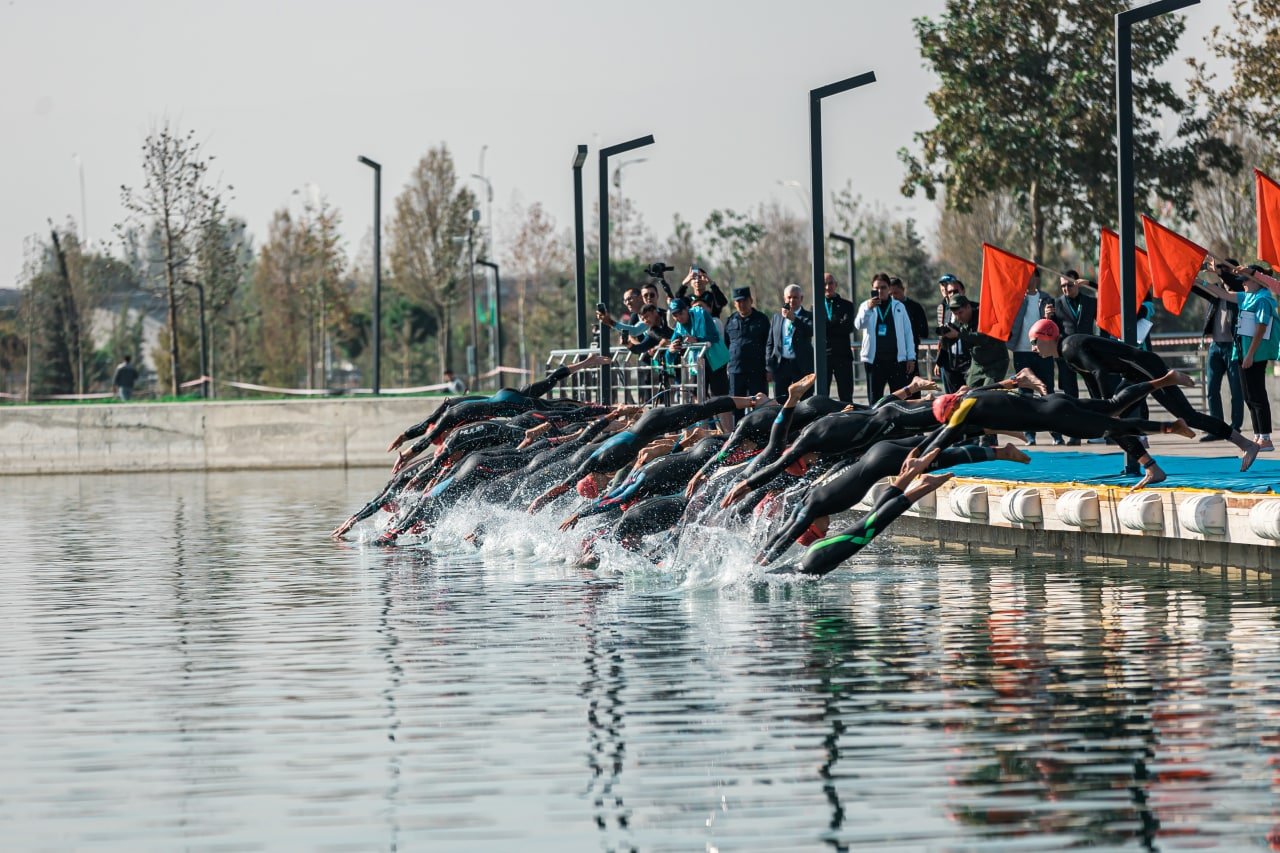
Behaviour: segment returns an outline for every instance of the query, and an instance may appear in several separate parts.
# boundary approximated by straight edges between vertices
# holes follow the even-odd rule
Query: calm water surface
[[[385,551],[328,542],[323,533],[381,484],[382,471],[0,479],[0,516],[8,520],[0,602],[0,830],[4,849],[643,850],[742,849],[1012,850],[1084,846],[1158,850],[1280,848],[1280,627],[1272,585],[1200,575],[960,556],[885,542],[819,585],[745,582],[729,542],[709,537],[697,572],[628,569],[591,575],[552,558],[562,543],[537,528],[510,526],[483,549]]]

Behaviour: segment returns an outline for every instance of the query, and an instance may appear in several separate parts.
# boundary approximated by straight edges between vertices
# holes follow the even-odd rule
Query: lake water
[[[551,523],[499,522],[484,547],[385,550],[328,542],[324,533],[378,488],[383,471],[204,474],[0,479],[0,516],[8,521],[0,601],[0,842],[6,850],[330,850],[1057,849],[1072,845],[1158,850],[1280,848],[1280,629],[1272,584],[1202,575],[969,556],[885,540],[821,583],[759,583],[743,568],[746,546],[712,532],[667,570],[612,562],[594,574],[567,564],[568,545]]]

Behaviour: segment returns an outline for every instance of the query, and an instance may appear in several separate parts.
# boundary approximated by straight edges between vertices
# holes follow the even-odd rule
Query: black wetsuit
[[[771,562],[802,536],[815,520],[848,510],[862,500],[874,484],[898,472],[912,449],[927,441],[927,435],[910,438],[878,442],[865,452],[857,461],[827,475],[809,489],[802,503],[767,544],[761,555],[761,562]],[[994,449],[967,445],[942,451],[929,469],[935,470],[956,465],[992,460],[996,457]]]
[[[670,529],[678,524],[686,508],[686,499],[678,494],[650,498],[627,509],[608,531],[608,538],[615,540],[628,550],[634,551],[638,550],[644,537]]]
[[[1096,399],[1105,396],[1108,374],[1119,374],[1127,384],[1146,382],[1164,376],[1170,369],[1159,356],[1152,352],[1134,347],[1117,340],[1082,334],[1064,336],[1060,343],[1060,358],[1081,376],[1091,396]],[[1194,409],[1179,387],[1170,386],[1151,391],[1151,395],[1174,417],[1183,419],[1191,427],[1223,439],[1230,438],[1234,432],[1228,423]]]
[[[894,487],[888,487],[871,511],[855,523],[810,545],[798,562],[784,564],[771,570],[769,574],[796,573],[818,576],[826,575],[837,568],[845,560],[857,554],[891,523],[908,509],[911,504],[902,491]]]
[[[572,371],[562,366],[544,379],[518,389],[501,389],[489,398],[459,403],[452,406],[427,429],[419,443],[414,445],[415,450],[430,444],[438,437],[465,424],[501,417],[512,417],[533,409],[552,410],[559,408],[574,408],[581,405],[575,401],[544,401],[539,399],[561,380],[571,375]]]
[[[877,441],[920,434],[938,426],[929,403],[905,403],[892,397],[871,410],[848,412],[839,412],[820,418],[802,430],[796,439],[777,459],[753,472],[745,481],[754,490],[770,482],[787,468],[809,453],[816,453],[823,456],[841,456],[860,452]]]
[[[565,486],[591,474],[615,472],[632,462],[641,449],[657,437],[685,428],[699,422],[734,410],[736,406],[733,397],[717,397],[703,404],[686,404],[650,409],[627,429],[614,435],[599,445],[568,479]]]
[[[982,429],[1013,431],[1053,431],[1080,439],[1111,437],[1128,450],[1135,447],[1138,456],[1145,452],[1136,438],[1143,434],[1163,432],[1168,424],[1146,420],[1117,418],[1111,414],[1128,408],[1152,391],[1150,383],[1145,382],[1123,388],[1114,398],[1104,400],[1077,400],[1059,392],[1043,397],[1026,396],[1001,390],[978,389],[968,394],[959,402],[947,423],[938,429],[924,447],[924,453],[936,447],[947,447],[958,442],[971,430]]]
[[[577,514],[581,519],[602,513],[623,513],[627,507],[650,498],[681,493],[691,477],[699,470],[708,458],[712,457],[726,440],[724,436],[708,436],[686,451],[674,452],[650,461],[632,472],[621,485],[611,490]]]

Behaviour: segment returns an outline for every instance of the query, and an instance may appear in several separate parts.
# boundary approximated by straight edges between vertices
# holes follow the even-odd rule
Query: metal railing
[[[625,348],[616,348],[612,351],[610,364],[611,396],[610,404],[641,405],[652,402],[659,405],[705,401],[707,397],[704,353],[706,344],[686,346],[680,357],[665,358],[665,349],[656,360],[651,353],[636,354]],[[578,371],[559,384],[548,396],[566,397],[595,402],[599,401],[600,368],[591,368]],[[578,361],[592,354],[595,349],[562,349],[550,351],[546,363],[548,373],[560,366]]]

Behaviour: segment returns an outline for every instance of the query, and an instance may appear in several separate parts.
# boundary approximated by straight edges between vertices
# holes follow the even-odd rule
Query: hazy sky
[[[591,145],[585,192],[595,197],[595,148],[652,132],[658,139],[624,175],[624,189],[659,236],[667,235],[675,211],[698,225],[712,207],[749,208],[772,197],[801,210],[801,197],[777,182],[808,179],[807,90],[872,69],[879,83],[825,102],[827,189],[851,180],[864,197],[913,212],[932,231],[933,206],[898,195],[902,170],[894,153],[932,120],[922,100],[934,83],[918,57],[910,20],[941,11],[943,0],[864,0],[580,2],[433,2],[115,0],[108,2],[0,0],[0,101],[7,155],[0,160],[0,286],[11,286],[21,267],[23,237],[47,230],[46,219],[80,218],[81,199],[75,154],[83,158],[89,238],[102,240],[122,218],[119,185],[140,183],[140,146],[146,134],[166,118],[203,140],[224,182],[236,186],[231,210],[246,219],[260,246],[272,211],[289,203],[292,191],[313,183],[342,212],[348,252],[354,254],[371,224],[371,173],[355,160],[362,153],[384,163],[384,206],[388,206],[427,146],[446,141],[464,175],[478,170],[481,145],[488,145],[485,166],[495,190],[494,211],[501,243],[504,212],[515,201],[542,201],[562,226],[572,224],[571,158],[576,143]],[[1208,0],[1190,10],[1182,50],[1195,50],[1213,23],[1227,21],[1227,0]],[[1180,60],[1170,60],[1171,74],[1185,76]]]

